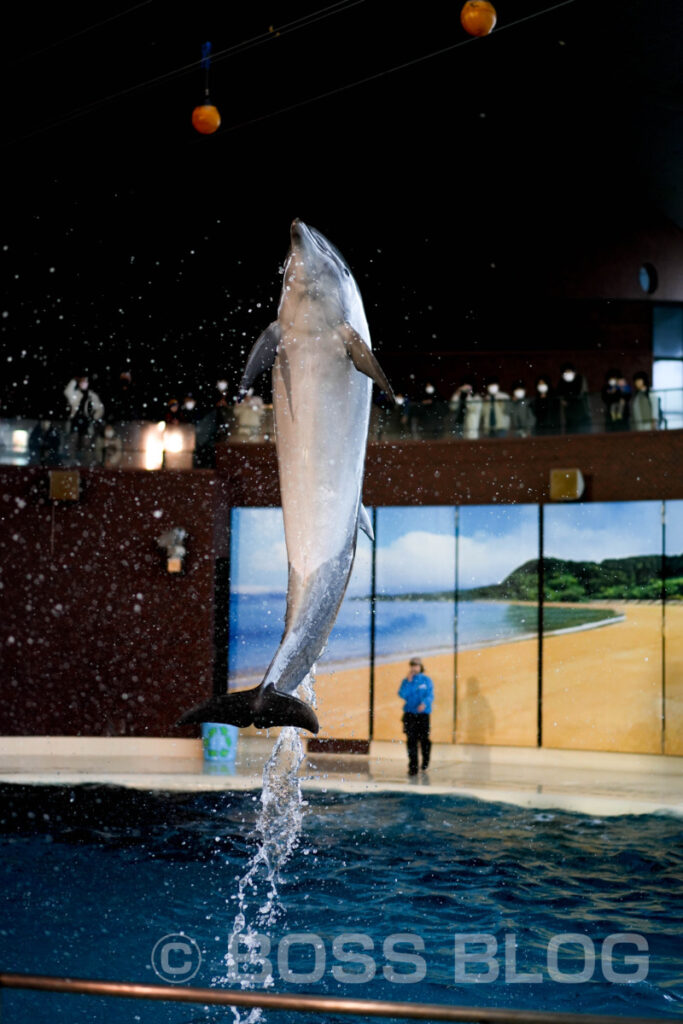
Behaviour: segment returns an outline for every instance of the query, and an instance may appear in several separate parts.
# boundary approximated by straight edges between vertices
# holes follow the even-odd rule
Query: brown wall
[[[683,431],[673,431],[501,440],[375,443],[368,446],[363,501],[368,505],[533,503],[548,501],[551,468],[580,468],[587,483],[585,500],[602,501],[648,500],[683,498]],[[219,448],[216,465],[230,479],[232,502],[235,506],[278,505],[279,499],[276,452],[272,444],[251,444]]]
[[[492,374],[497,375],[504,391],[511,391],[515,382],[521,379],[532,394],[538,376],[544,376],[554,387],[559,382],[562,363],[573,362],[585,378],[589,392],[599,393],[610,369],[617,368],[630,380],[637,371],[652,373],[652,307],[649,301],[568,301],[562,298],[543,302],[535,300],[531,309],[521,293],[495,305],[479,318],[469,335],[443,339],[439,347],[430,349],[428,340],[421,342],[419,360],[412,346],[408,352],[392,346],[380,335],[377,348],[378,357],[395,391],[414,397],[421,394],[424,382],[431,380],[441,395],[448,400],[458,385],[468,381],[480,390]]]
[[[81,471],[82,497],[78,503],[53,503],[48,499],[46,469],[11,467],[0,468],[0,542],[2,613],[0,620],[0,734],[194,735],[172,727],[182,711],[212,693],[214,667],[214,605],[216,561],[228,556],[228,514],[230,506],[276,505],[279,501],[275,452],[273,445],[246,444],[219,449],[216,470],[146,472],[93,470]],[[476,442],[412,442],[369,446],[364,500],[369,505],[532,503],[547,500],[549,469],[579,467],[588,481],[588,499],[604,501],[683,498],[683,432]],[[175,524],[189,530],[186,576],[169,575],[155,538]]]
[[[559,246],[544,270],[550,292],[568,297],[600,297],[612,300],[644,300],[655,302],[683,302],[683,231],[673,223],[649,211],[639,216],[630,211],[622,211],[617,217],[595,225],[592,232],[590,223],[579,225],[574,238],[569,237],[563,254]],[[645,295],[639,281],[639,269],[646,263],[652,265],[657,273],[657,287],[651,295]]]
[[[80,502],[51,502],[47,496],[48,470],[4,467],[0,472],[2,616],[0,627],[0,734],[168,735],[180,712],[209,693],[212,687],[214,558],[227,553],[227,512],[222,482],[210,471],[160,473],[81,471],[82,495]],[[189,529],[187,575],[168,575],[156,537],[176,524]]]

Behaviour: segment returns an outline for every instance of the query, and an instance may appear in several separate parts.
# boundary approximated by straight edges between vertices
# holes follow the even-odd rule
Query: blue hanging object
[[[211,42],[206,42],[202,44],[202,67],[208,71],[210,63],[210,58],[212,46]]]

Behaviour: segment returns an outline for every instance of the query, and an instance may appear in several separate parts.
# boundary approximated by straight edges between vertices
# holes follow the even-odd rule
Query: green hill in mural
[[[549,558],[544,560],[545,599],[549,601],[630,600],[660,600],[662,593],[662,558],[658,554],[617,559],[606,559],[600,563]],[[533,559],[514,570],[501,584],[474,588],[460,593],[460,600],[538,600],[538,559]],[[683,554],[666,558],[666,598],[683,600]]]

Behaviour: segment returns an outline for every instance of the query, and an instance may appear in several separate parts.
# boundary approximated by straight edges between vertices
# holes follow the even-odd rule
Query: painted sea
[[[453,650],[456,636],[455,606],[453,601],[406,597],[380,600],[376,603],[375,660],[392,661],[417,652],[423,656]],[[232,677],[257,675],[267,668],[282,635],[285,610],[285,595],[272,593],[250,594],[232,592],[230,618],[229,670]],[[471,649],[518,640],[537,634],[538,614],[536,606],[509,602],[461,600],[458,605],[457,628],[458,649]],[[370,655],[370,598],[348,598],[343,602],[326,650],[318,663],[322,667],[361,665],[368,662]],[[546,606],[544,612],[545,633],[579,629],[617,621],[621,618],[608,608]]]

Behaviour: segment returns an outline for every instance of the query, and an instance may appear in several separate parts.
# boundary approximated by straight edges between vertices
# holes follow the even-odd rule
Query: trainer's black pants
[[[422,758],[422,768],[426,769],[429,764],[431,746],[430,733],[430,715],[426,713],[417,713],[403,712],[403,727],[406,737],[410,773],[415,774],[418,769],[418,745],[421,750]]]

